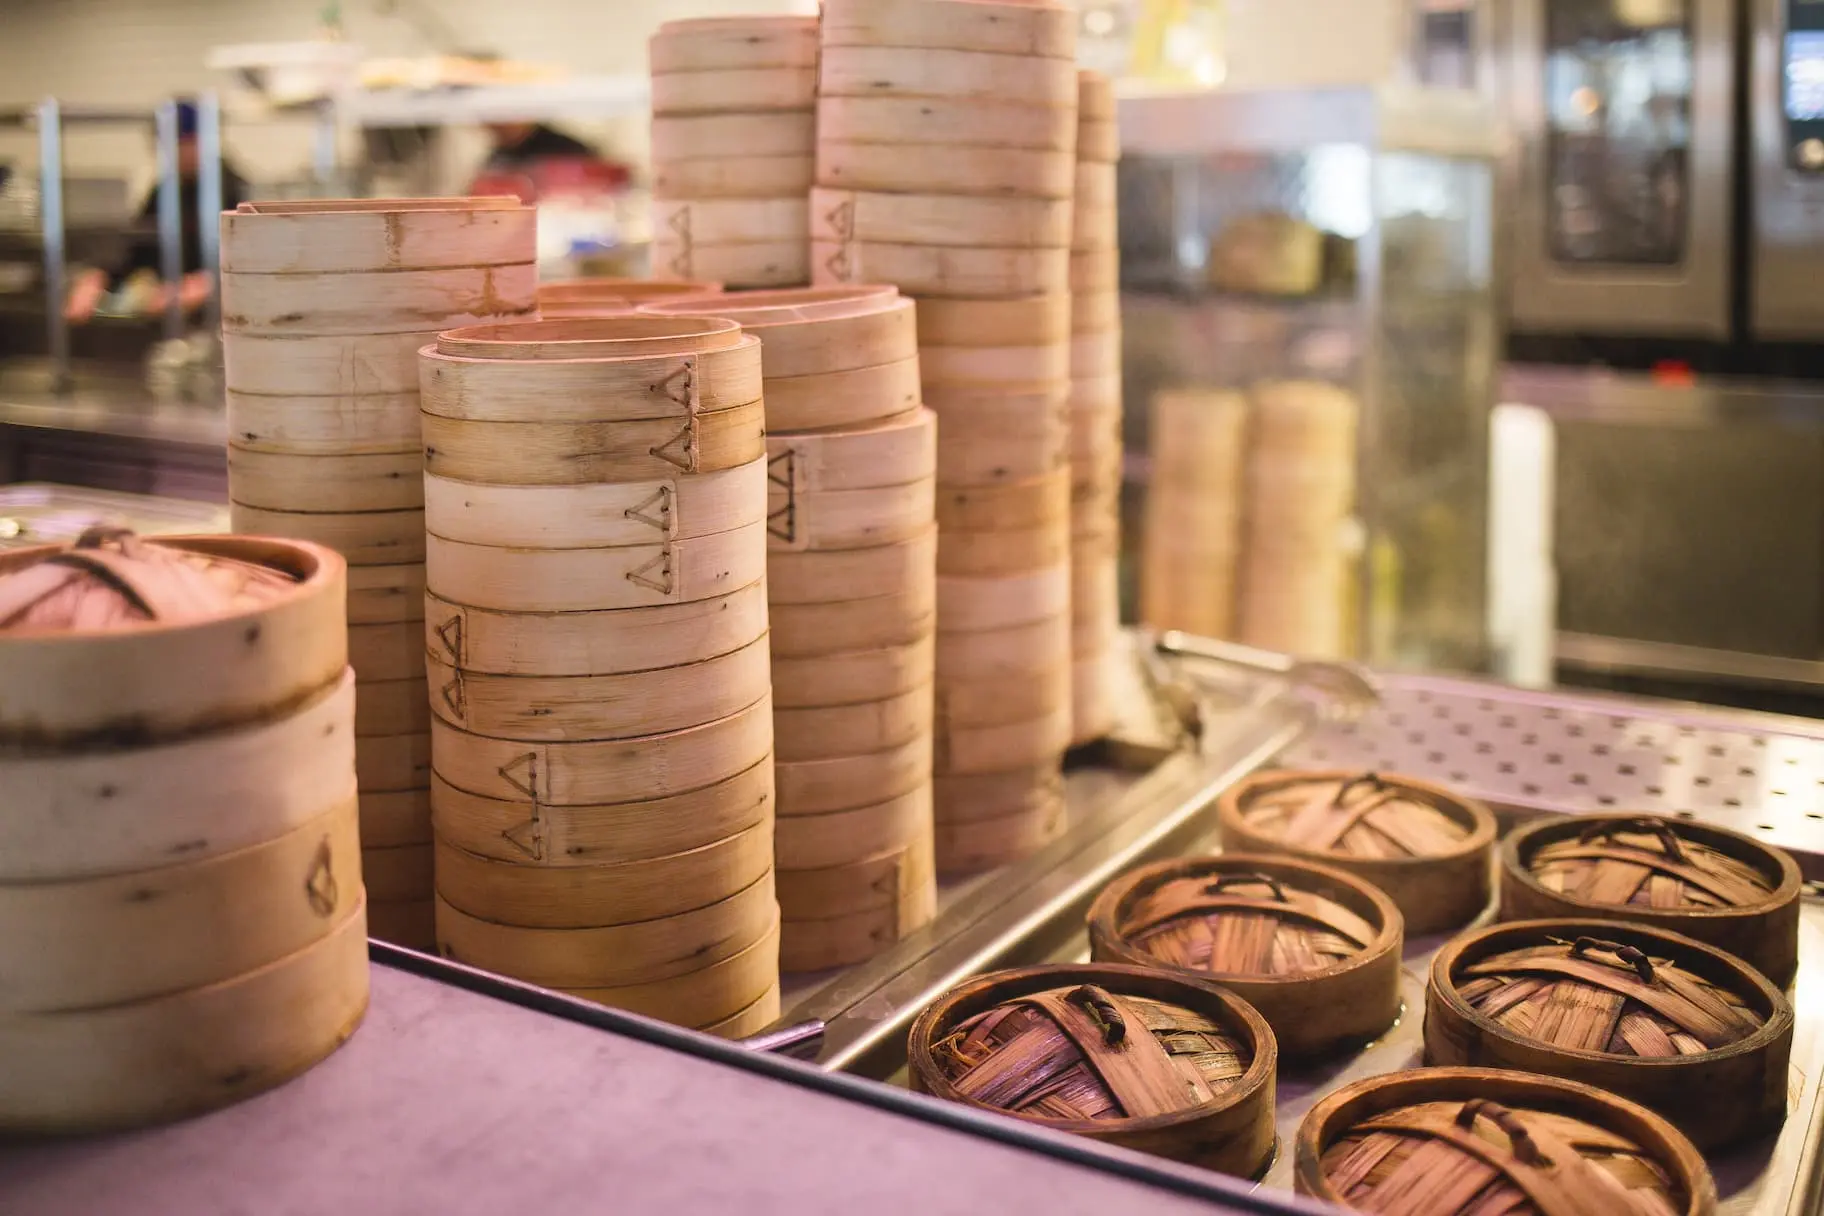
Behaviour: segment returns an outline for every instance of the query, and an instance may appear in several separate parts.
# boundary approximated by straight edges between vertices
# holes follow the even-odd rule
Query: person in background
[[[151,312],[161,311],[168,302],[168,291],[177,290],[187,312],[202,306],[212,289],[203,260],[199,208],[199,151],[197,137],[198,110],[192,102],[180,101],[177,109],[182,281],[177,285],[162,284],[146,305]],[[153,185],[139,210],[136,231],[124,260],[112,268],[88,268],[74,279],[68,297],[65,314],[75,324],[92,318],[103,298],[119,290],[128,279],[145,271],[157,276],[162,270],[156,227],[159,203],[157,183]],[[222,171],[222,208],[230,211],[248,198],[245,180],[224,160]]]
[[[544,160],[567,158],[598,160],[597,151],[580,140],[541,123],[518,122],[487,124],[494,149],[482,169],[483,174],[501,174],[524,170]]]

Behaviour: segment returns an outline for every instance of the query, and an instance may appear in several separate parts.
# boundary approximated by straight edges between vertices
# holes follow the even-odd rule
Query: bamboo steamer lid
[[[812,239],[840,242],[855,240],[905,244],[1043,248],[1069,245],[1073,214],[1071,201],[1039,198],[1001,199],[964,195],[887,193],[816,188],[811,191],[809,205],[809,231]]]
[[[657,799],[710,786],[750,769],[771,753],[771,698],[764,698],[738,714],[690,728],[636,739],[531,743],[474,735],[437,720],[431,729],[437,773],[454,787],[485,797],[509,800],[524,798],[554,805],[579,805]]]
[[[655,116],[742,112],[809,110],[813,108],[818,86],[818,69],[812,64],[793,66],[745,68],[722,68],[679,71],[655,71],[651,78],[651,108]]]
[[[1023,721],[987,726],[957,725],[940,716],[935,725],[935,749],[934,772],[946,775],[993,773],[1041,765],[1063,754],[1070,745],[1073,709],[1066,684],[1061,702],[1042,715]],[[946,866],[946,872],[952,872],[955,867]]]
[[[872,806],[816,815],[798,815],[781,806],[781,816],[775,823],[775,858],[782,872],[823,869],[851,863],[859,859],[885,854],[931,836],[933,819],[931,786],[927,782],[910,792]]]
[[[422,730],[391,736],[357,737],[355,744],[355,767],[361,789],[373,792],[388,792],[420,789],[426,787],[432,767],[431,740]]]
[[[1072,617],[1066,612],[1045,619],[1005,628],[972,632],[954,632],[941,628],[937,636],[935,670],[941,684],[960,680],[1021,679],[1050,668],[1068,657]]]
[[[541,319],[572,319],[634,310],[647,301],[673,295],[700,295],[720,292],[722,284],[715,282],[605,277],[584,279],[541,282],[538,287],[538,302]],[[711,120],[680,119],[667,121],[691,122]]]
[[[824,47],[868,47],[975,50],[1013,56],[1035,56],[1074,61],[1077,53],[1076,16],[1070,6],[1006,0],[827,0],[822,15],[822,39]]]
[[[812,157],[816,139],[816,113],[792,110],[749,113],[727,113],[678,116],[653,116],[650,129],[651,151],[655,164],[724,157],[773,156]]]
[[[1609,920],[1541,920],[1498,925],[1452,939],[1434,958],[1428,989],[1425,1034],[1427,1064],[1486,1065],[1574,1078],[1644,1105],[1667,1118],[1701,1148],[1715,1148],[1777,1125],[1785,1112],[1794,1017],[1790,1003],[1758,972],[1737,958],[1677,934]]]
[[[954,828],[985,821],[1003,821],[1018,817],[1045,819],[1056,817],[1061,824],[1064,805],[1064,782],[1058,759],[1052,759],[1043,764],[989,774],[939,775],[933,780],[938,819]]]
[[[664,22],[648,42],[650,67],[654,73],[773,67],[816,67],[818,48],[818,18],[786,15],[715,17]]]
[[[690,851],[742,833],[766,820],[775,797],[771,755],[741,773],[690,792],[648,800],[570,806],[535,802],[514,790],[512,799],[468,794],[435,775],[429,787],[436,833],[450,845],[472,855],[524,865],[603,865],[644,860]]]
[[[816,130],[824,140],[844,145],[882,143],[952,144],[967,147],[998,147],[1071,152],[1076,146],[1079,128],[1073,114],[1062,108],[935,98],[819,96],[815,113]]]
[[[230,979],[288,955],[321,938],[358,906],[361,888],[355,799],[351,796],[325,814],[274,839],[219,856],[137,872],[64,881],[0,885],[0,922],[14,928],[0,937],[0,1015],[41,1015],[133,1002]]]
[[[1428,1068],[1359,1080],[1324,1097],[1302,1121],[1295,1144],[1295,1183],[1298,1193],[1359,1210],[1385,1211],[1391,1201],[1414,1216],[1436,1216],[1469,1211],[1530,1211],[1546,1216],[1586,1216],[1623,1210],[1694,1216],[1711,1216],[1717,1209],[1717,1186],[1698,1150],[1669,1124],[1640,1106],[1586,1085],[1540,1076],[1478,1068]]]
[[[554,988],[622,986],[673,978],[729,958],[761,938],[778,914],[770,871],[746,888],[719,901],[677,915],[641,922],[573,929],[528,928],[506,925],[464,914],[440,897],[435,901],[438,947],[445,956],[466,964]]]
[[[1737,956],[1754,966],[1778,987],[1789,985],[1797,968],[1801,871],[1789,854],[1742,834],[1704,824],[1650,816],[1608,815],[1544,820],[1510,834],[1501,847],[1501,920],[1575,916],[1622,920],[1677,932]]]
[[[358,898],[352,910],[329,933],[295,953],[219,983],[124,1004],[43,1014],[0,1014],[0,1129],[16,1134],[60,1134],[118,1129],[175,1119],[232,1103],[276,1086],[313,1067],[353,1033],[365,1012],[369,993],[365,904]]]
[[[420,509],[365,512],[296,512],[271,510],[230,501],[230,527],[238,534],[267,537],[281,536],[334,550],[351,566],[364,565],[392,566],[423,561],[425,556],[424,512]]]
[[[1019,681],[958,679],[946,681],[938,691],[937,720],[946,727],[956,729],[1002,726],[1049,716],[1071,701],[1071,666],[1067,660],[1055,663],[1049,668],[1029,674]]]
[[[704,1033],[734,1040],[740,1040],[759,1033],[780,1019],[782,1007],[780,988],[776,986],[752,1005],[727,1019],[697,1027]]]
[[[782,762],[822,760],[882,751],[910,742],[931,730],[933,696],[932,685],[928,684],[883,700],[848,705],[775,710],[774,723],[775,751]]]
[[[1071,607],[1071,567],[1062,563],[1050,568],[1016,574],[976,578],[948,576],[937,579],[938,614],[947,632],[970,633],[1029,624],[1066,614]]]
[[[1069,822],[1064,800],[1042,791],[1031,808],[1000,818],[960,822],[949,818],[941,801],[934,833],[940,875],[966,877],[1029,859],[1063,835]]]
[[[429,789],[365,793],[359,796],[360,835],[362,842],[369,847],[378,848],[429,844],[432,839],[432,813]]]
[[[448,479],[506,485],[575,485],[593,482],[651,480],[681,473],[710,473],[747,463],[764,455],[764,418],[760,401],[747,405],[675,419],[658,419],[623,422],[486,422],[424,414],[425,471]]]
[[[776,710],[859,704],[884,700],[930,683],[933,674],[934,650],[931,636],[907,644],[802,657],[772,657],[771,678]]]
[[[434,914],[434,903],[427,899],[368,904],[368,936],[426,954],[436,953]]]
[[[858,590],[869,591],[880,588],[909,589],[929,580],[934,565],[937,540],[937,529],[931,526],[918,539],[861,549],[806,551],[774,551],[767,555],[768,601],[775,611],[782,605],[832,604],[844,601]],[[788,654],[804,653],[790,648]]]
[[[921,346],[950,346],[1025,347],[1050,345],[1065,340],[1070,330],[1071,306],[1069,298],[1050,293],[1002,299],[921,299],[918,308],[918,340]]]
[[[430,897],[433,887],[433,864],[431,847],[427,844],[414,844],[380,847],[364,846],[362,850],[362,868],[364,880],[371,900],[389,902],[419,900]]]
[[[532,317],[536,308],[536,263],[528,261],[523,264],[442,269],[272,275],[222,273],[221,288],[224,333],[233,336],[248,334],[312,336],[420,332],[433,327],[479,324],[503,317]]]
[[[1495,829],[1494,817],[1483,805],[1440,786],[1403,775],[1306,771],[1273,771],[1256,774],[1230,787],[1217,801],[1217,815],[1226,848],[1288,855],[1338,868],[1382,888],[1400,909],[1409,933],[1422,934],[1460,927],[1478,915],[1489,902],[1489,860]]]
[[[1228,854],[1158,863],[1127,872],[1103,889],[1087,916],[1093,959],[1207,975],[1253,1005],[1273,1030],[1282,1052],[1291,1058],[1319,1055],[1380,1036],[1399,1017],[1403,921],[1391,901],[1379,890],[1340,871],[1268,855]]]
[[[770,608],[771,648],[776,667],[783,660],[814,659],[882,648],[911,645],[931,636],[936,626],[937,612],[936,594],[932,579],[916,579],[885,595],[821,604],[773,604]]]
[[[971,49],[923,49],[914,55],[892,45],[824,45],[816,88],[818,96],[903,97],[931,97],[1072,109],[1076,103],[1075,64],[1070,60],[1029,55],[1011,55]]]
[[[423,270],[523,264],[533,259],[536,248],[536,209],[510,196],[418,201],[447,205],[401,209],[389,205],[396,200],[363,200],[378,206],[299,210],[283,202],[248,202],[222,214],[220,222],[221,271],[238,274],[294,274],[388,270]]]
[[[814,185],[828,189],[1068,200],[1074,191],[1076,162],[1073,153],[1046,149],[980,148],[943,143],[845,143],[821,137],[813,164]],[[1002,294],[1012,296],[1057,290],[1049,286],[1028,291],[1011,290]]]
[[[655,263],[671,274],[714,276],[734,288],[777,288],[804,285],[810,280],[808,244],[802,235],[772,240],[713,242],[695,239],[681,241],[662,234],[655,242],[652,250]]]
[[[360,681],[390,681],[425,676],[424,649],[420,643],[423,628],[416,620],[389,624],[351,625],[348,629],[350,663]]]
[[[311,544],[240,537],[179,537],[143,540],[123,531],[93,528],[69,546],[33,547],[0,555],[0,742],[47,748],[137,744],[268,717],[338,682],[347,661],[344,607],[347,568],[337,554]],[[212,674],[205,682],[190,677],[201,670]]]
[[[286,398],[310,395],[333,398],[416,393],[419,382],[417,351],[436,337],[437,324],[401,333],[355,333],[312,336],[232,333],[224,336],[223,348],[226,390],[231,394]]]
[[[912,295],[932,294],[971,298],[992,298],[1068,290],[1069,283],[1068,251],[1063,249],[1030,249],[1010,247],[980,247],[964,248],[855,240],[847,243],[813,240],[811,250],[813,280],[817,284],[874,281],[893,282]]]
[[[788,972],[811,972],[852,965],[871,959],[930,924],[936,915],[936,886],[934,882],[910,890],[905,897],[892,905],[834,917],[789,920],[782,922],[781,969]]]
[[[525,866],[480,857],[440,841],[435,846],[437,896],[453,907],[500,923],[532,928],[584,928],[646,921],[687,912],[719,901],[752,885],[772,868],[772,821],[765,820],[733,836],[680,854],[628,862],[597,865]]]
[[[655,163],[652,188],[656,197],[663,200],[771,200],[805,193],[816,179],[816,158],[811,154],[751,155],[675,160]]]
[[[914,791],[931,780],[933,747],[930,735],[922,735],[909,743],[877,753],[826,760],[780,763],[775,767],[779,805],[795,815],[817,815],[875,805]]]
[[[778,989],[780,929],[776,919],[770,930],[758,941],[726,959],[678,977],[629,986],[569,989],[570,995],[607,1006],[692,1027],[731,1018]]]
[[[389,680],[370,680],[357,682],[355,708],[355,733],[357,737],[389,736],[428,730],[431,711],[424,676],[421,672],[418,676]]]
[[[1065,964],[995,972],[965,982],[932,1003],[910,1031],[909,1071],[914,1089],[951,1101],[1015,1115],[1051,1128],[1249,1178],[1264,1169],[1273,1151],[1274,1076],[1277,1054],[1273,1033],[1251,1006],[1210,982],[1171,973],[1103,964]]]
[[[414,391],[355,395],[263,395],[230,391],[226,395],[228,433],[232,452],[280,453],[296,456],[346,456],[373,453],[419,452],[421,445],[418,393]]]
[[[642,306],[643,314],[666,318],[690,310],[724,316],[764,340],[764,361],[769,413],[774,409],[773,397],[782,380],[900,364],[917,357],[918,341],[913,301],[900,297],[893,286],[850,284],[744,293],[722,299],[687,298]],[[788,425],[771,418],[777,430],[823,429],[819,427]]]
[[[432,657],[428,662],[430,688],[429,707],[441,720],[471,732],[501,738],[556,742],[580,738],[603,739],[632,738],[683,729],[731,715],[761,699],[770,687],[768,645],[764,635],[735,651],[689,664],[637,673],[553,676],[498,675],[470,672]]]
[[[798,197],[752,200],[654,200],[653,225],[657,241],[688,246],[754,242],[803,242],[808,229],[810,212],[806,198]]]
[[[622,358],[478,359],[425,351],[422,408],[427,417],[467,422],[613,427],[632,422],[672,422],[673,430],[704,415],[722,415],[761,403],[763,390],[758,340],[749,338],[720,350]],[[557,324],[601,323],[576,320]],[[674,463],[665,475],[680,471]]]
[[[461,605],[427,593],[425,614],[426,646],[432,656],[468,671],[504,675],[599,675],[673,667],[732,652],[765,635],[767,628],[766,585],[759,579],[742,588],[698,601],[644,608],[583,612],[497,612]]]

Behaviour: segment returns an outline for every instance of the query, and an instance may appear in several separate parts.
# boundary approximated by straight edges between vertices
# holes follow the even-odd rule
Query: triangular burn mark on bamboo
[[[781,487],[785,492],[785,504],[768,512],[768,534],[788,543],[796,543],[796,449],[789,449],[768,459],[767,474],[769,485]]]
[[[534,860],[543,860],[542,838],[534,806],[534,817],[501,832],[503,838]]]
[[[687,244],[691,241],[691,209],[687,203],[673,211],[667,225]]]
[[[516,790],[535,801],[538,797],[537,780],[537,753],[528,751],[498,768],[497,773],[505,782]]]
[[[687,420],[679,432],[666,442],[650,449],[649,454],[665,461],[685,472],[697,472],[699,456],[696,422],[694,416]]]
[[[694,376],[695,360],[687,356],[679,366],[656,384],[653,388],[669,401],[694,411],[697,399],[696,384]]]
[[[670,547],[666,546],[662,551],[646,562],[627,573],[626,578],[630,581],[664,595],[670,596],[673,591],[673,582]],[[650,574],[656,569],[660,571],[659,577],[655,579]]]
[[[455,670],[450,680],[444,684],[440,691],[446,705],[458,719],[466,721],[466,689],[461,670]]]
[[[840,240],[847,241],[854,236],[854,203],[852,199],[846,199],[829,211],[825,217],[834,233]]]
[[[849,246],[845,244],[838,247],[826,261],[826,268],[840,281],[851,281],[853,269],[853,263],[849,251]]]
[[[451,617],[436,629],[437,635],[451,658],[460,661],[463,656],[463,619],[459,614]]]
[[[328,838],[326,836],[320,844],[306,883],[307,898],[318,916],[327,917],[334,912],[339,896],[337,879],[333,869],[333,858]]]

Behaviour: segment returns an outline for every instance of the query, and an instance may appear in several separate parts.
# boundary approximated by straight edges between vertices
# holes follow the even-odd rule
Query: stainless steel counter
[[[218,502],[226,501],[226,410],[218,403],[159,401],[137,383],[96,377],[85,378],[71,395],[52,394],[39,375],[11,370],[0,372],[0,482],[47,481],[110,490]]]

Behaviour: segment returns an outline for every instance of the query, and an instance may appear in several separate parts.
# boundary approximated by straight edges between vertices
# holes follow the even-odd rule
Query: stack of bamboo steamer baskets
[[[915,307],[890,287],[857,286],[773,291],[648,305],[659,316],[709,309],[738,322],[763,342],[768,436],[768,581],[779,818],[776,833],[782,964],[787,971],[817,970],[866,960],[929,922],[936,910],[932,801],[932,686],[934,670],[936,418],[920,405]]]
[[[229,438],[229,492],[235,531],[317,541],[340,551],[348,563],[348,650],[356,675],[357,764],[372,934],[423,950],[432,944],[428,709],[422,632],[425,536],[416,350],[448,326],[533,315],[536,283],[535,211],[510,198],[250,202],[221,217],[223,319]]]
[[[750,1033],[778,1016],[778,914],[773,881],[773,730],[766,613],[767,466],[759,341],[729,320],[627,316],[453,329],[421,352],[426,455],[427,609],[421,644],[429,648],[438,946],[460,961],[616,1007],[729,1036]]]
[[[344,562],[315,544],[235,537],[144,539],[97,529],[67,547],[22,549],[0,557],[0,1027],[0,1134],[84,1132],[171,1119],[226,1104],[279,1084],[325,1057],[357,1027],[368,1001],[367,933],[356,798],[353,677],[347,668]]]
[[[715,281],[678,279],[640,279],[602,277],[540,282],[537,294],[540,319],[550,320],[597,316],[636,310],[643,303],[672,296],[699,295],[720,292],[723,285]]]
[[[1084,290],[1112,287],[1112,256],[1071,255],[1077,124],[1076,13],[1068,6],[983,0],[828,0],[823,9],[817,135],[817,187],[810,198],[814,282],[888,282],[917,299],[923,401],[939,416],[936,686],[936,853],[940,872],[969,873],[1029,855],[1062,832],[1065,821],[1060,765],[1072,735],[1069,401],[1073,276]]]
[[[1151,469],[1144,512],[1140,590],[1141,619],[1156,630],[1174,629],[1214,638],[1235,637],[1235,604],[1241,552],[1248,407],[1244,394],[1222,390],[1168,389],[1154,393],[1150,403]]]
[[[651,39],[654,272],[665,277],[718,280],[733,288],[787,287],[810,281],[806,193],[812,181],[818,46],[817,18],[779,15],[685,20],[664,23]]]
[[[1116,163],[1120,155],[1113,82],[1099,72],[1079,72],[1077,159],[1072,238],[1073,273],[1080,281],[1072,290],[1070,431],[1073,700],[1073,743],[1089,742],[1108,733],[1114,721],[1119,632],[1120,495],[1122,480],[1122,374],[1118,284],[1110,267],[1118,267]]]

